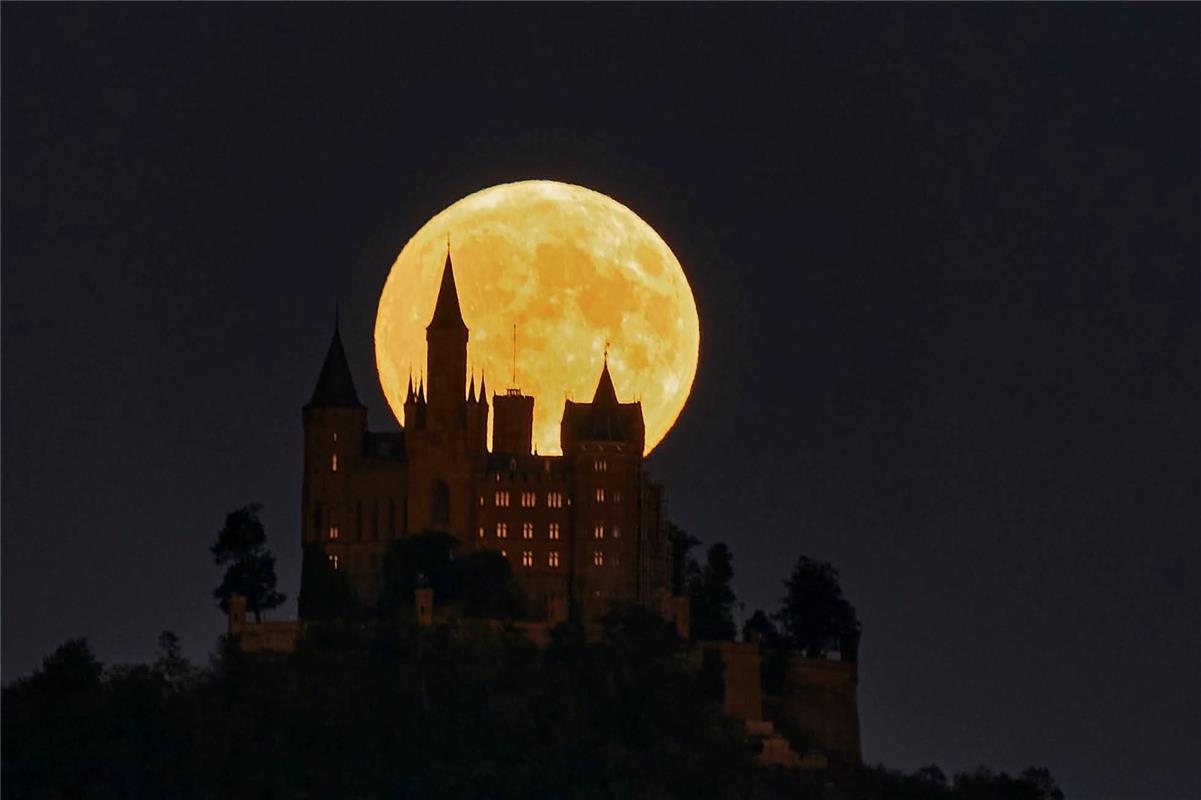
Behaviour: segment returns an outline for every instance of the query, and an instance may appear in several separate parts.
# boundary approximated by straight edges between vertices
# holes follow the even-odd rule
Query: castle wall
[[[819,746],[835,760],[859,763],[862,759],[857,698],[857,663],[814,659],[794,655],[789,657],[786,686],[779,696],[768,699],[769,710],[781,720],[786,720],[812,734]]]

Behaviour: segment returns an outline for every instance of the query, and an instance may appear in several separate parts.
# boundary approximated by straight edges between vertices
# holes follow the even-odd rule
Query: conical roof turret
[[[358,397],[340,335],[338,315],[336,314],[333,335],[312,396],[306,408],[365,408]]]
[[[615,390],[609,370],[606,356],[602,371],[592,402],[593,406],[617,406],[618,402]]]
[[[427,329],[461,329],[465,331],[467,327],[463,319],[460,307],[450,254],[448,250],[433,316]]]

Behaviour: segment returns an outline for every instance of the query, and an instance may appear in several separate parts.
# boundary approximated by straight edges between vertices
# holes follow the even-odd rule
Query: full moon
[[[374,335],[378,373],[385,396],[396,418],[404,423],[404,403],[410,374],[416,384],[426,363],[425,328],[431,318],[449,243],[463,317],[469,329],[468,363],[477,383],[486,379],[489,395],[516,388],[535,398],[533,443],[540,454],[561,454],[559,428],[565,399],[590,402],[606,355],[617,395],[621,402],[641,401],[645,421],[647,454],[661,441],[682,411],[695,377],[699,351],[699,323],[694,298],[681,264],[661,237],[629,208],[602,194],[576,185],[539,180],[496,185],[462,198],[432,218],[410,239],[392,265],[380,299]]]

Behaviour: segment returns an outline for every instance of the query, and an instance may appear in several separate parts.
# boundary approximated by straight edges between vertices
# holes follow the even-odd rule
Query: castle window
[[[337,554],[330,554],[328,557],[330,563],[334,570],[340,570],[340,556]]]
[[[531,491],[522,491],[520,497],[521,508],[531,508],[536,506],[536,493]]]
[[[336,452],[332,454],[331,471],[335,473],[338,471],[338,456]]]
[[[485,538],[485,528],[481,525],[478,530],[478,537],[481,539]]]
[[[508,490],[499,490],[495,492],[494,501],[496,507],[508,507],[510,498]]]
[[[604,565],[604,553],[598,550],[593,552],[593,561],[594,565],[599,567]]]
[[[612,503],[617,504],[621,502],[621,495],[620,490],[614,490],[612,493]]]
[[[336,432],[332,434],[332,441],[337,444],[338,439],[338,435]]]
[[[605,497],[605,490],[602,488],[597,488],[595,494],[597,504],[604,503]]]
[[[502,556],[507,558],[507,550],[503,549],[499,551]]]
[[[559,558],[559,553],[556,551],[552,551],[548,553],[548,566],[553,567],[557,567],[560,565]]]
[[[547,506],[550,508],[561,508],[563,504],[563,496],[561,492],[554,491],[556,492],[548,492],[547,497]]]
[[[534,533],[534,528],[533,523],[527,522],[523,524],[522,529],[523,539],[533,539]]]
[[[498,522],[496,525],[496,534],[497,538],[503,539],[507,538],[507,523],[503,522]]]
[[[603,539],[605,536],[605,525],[602,523],[597,523],[594,527],[594,538],[599,539]]]
[[[482,507],[485,505],[485,497],[482,495],[480,495],[479,500],[479,506]]]
[[[551,540],[560,540],[560,524],[556,522],[557,523],[550,523],[548,530],[548,538]]]
[[[329,528],[329,540],[338,540],[340,537],[340,530],[338,524],[331,524]]]
[[[617,539],[621,538],[621,533],[619,525],[614,524],[611,528],[611,534],[612,538]]]
[[[607,461],[604,459],[597,459],[594,463],[594,470],[600,472],[607,471]]]
[[[522,567],[529,567],[533,566],[533,562],[534,558],[533,551],[528,550],[524,550],[522,554]]]

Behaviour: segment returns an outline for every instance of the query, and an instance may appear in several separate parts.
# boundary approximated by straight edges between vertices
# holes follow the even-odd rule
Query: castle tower
[[[495,411],[492,452],[514,455],[529,455],[532,450],[532,427],[534,404],[534,397],[523,395],[518,388],[511,388],[503,395],[494,395],[493,402]]]
[[[453,430],[465,427],[465,390],[467,375],[467,353],[468,329],[462,317],[450,256],[448,252],[432,319],[427,328],[428,422],[432,430]]]
[[[362,453],[366,426],[366,408],[359,400],[342,343],[337,317],[333,335],[310,401],[303,408],[304,453],[303,504],[305,514],[304,535],[305,541],[324,540],[338,535],[339,525],[343,525],[349,517],[344,489],[344,476],[354,469]]]

